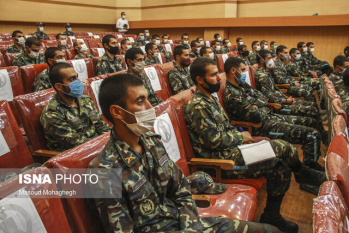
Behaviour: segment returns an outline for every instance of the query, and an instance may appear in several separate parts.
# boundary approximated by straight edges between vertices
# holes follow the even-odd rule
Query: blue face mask
[[[80,79],[76,79],[76,80],[72,82],[68,85],[70,88],[70,93],[68,93],[62,92],[72,97],[77,98],[81,97],[81,96],[83,92],[84,87],[83,84]],[[63,83],[62,85],[64,85]]]
[[[300,60],[301,58],[301,54],[297,54],[299,55],[296,55],[295,60]]]
[[[243,73],[238,72],[237,70],[236,70],[239,74],[240,73],[240,77],[241,78],[237,79],[238,84],[240,85],[244,83],[245,83],[246,79],[247,76],[245,72]]]
[[[144,36],[141,36],[140,39],[142,41],[146,40],[145,39]]]

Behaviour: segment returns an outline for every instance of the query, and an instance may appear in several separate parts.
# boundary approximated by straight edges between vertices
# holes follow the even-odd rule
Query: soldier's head
[[[343,73],[343,81],[344,85],[348,90],[349,88],[349,68],[347,68]]]
[[[77,54],[81,53],[85,54],[87,53],[87,49],[88,49],[86,45],[83,40],[77,40],[73,42],[73,47],[75,51]]]
[[[270,48],[274,50],[275,51],[277,47],[277,43],[275,41],[271,41],[270,46]]]
[[[203,57],[211,58],[213,61],[214,57],[214,54],[211,47],[203,46],[202,46],[200,50],[200,56]]]
[[[139,48],[131,48],[127,50],[125,56],[125,61],[128,67],[128,69],[134,71],[134,73],[138,74],[141,73],[144,69],[145,64],[144,59],[144,55],[143,51]]]
[[[66,25],[65,23],[65,28],[67,32],[71,32],[72,31],[71,24],[67,23]]]
[[[253,41],[251,46],[253,51],[256,51],[254,52],[259,51],[261,50],[260,42],[258,41]]]
[[[213,40],[211,43],[211,47],[216,51],[220,51],[221,50],[220,41],[216,40]]]
[[[57,41],[59,46],[61,47],[65,47],[67,44],[67,36],[61,33],[59,33],[56,35],[56,39]]]
[[[282,45],[279,45],[276,50],[277,57],[283,61],[287,61],[289,58],[289,52],[286,46]]]
[[[50,67],[49,75],[49,79],[53,87],[56,91],[58,95],[62,97],[71,98],[77,98],[81,96],[83,91],[83,85],[80,79],[78,79],[78,75],[77,73],[71,65],[63,62],[61,63],[57,63]]]
[[[347,57],[349,57],[349,46],[348,46],[346,47],[345,47],[344,51],[344,55]]]
[[[138,41],[144,41],[145,40],[144,33],[145,32],[139,31],[137,33],[137,37]]]
[[[157,45],[160,45],[161,44],[160,37],[158,34],[154,34],[153,36],[152,34],[151,41],[151,42]]]
[[[50,66],[51,66],[57,63],[62,62],[66,62],[65,58],[65,54],[63,50],[61,48],[57,47],[50,47],[45,50],[45,55],[44,53],[46,63]]]
[[[99,96],[98,97],[102,113],[109,122],[113,123],[116,133],[129,134],[129,135],[136,134],[127,127],[138,122],[135,117],[136,112],[153,109],[152,105],[148,102],[148,93],[141,79],[131,74],[120,74],[114,75],[108,78],[103,80],[100,86]]]
[[[145,29],[144,32],[145,36],[149,37],[150,35],[149,29]]]
[[[270,68],[270,69],[274,67],[275,65],[271,55],[271,52],[267,50],[262,50],[258,52],[256,57],[258,65],[261,67],[265,69]]]
[[[297,44],[297,48],[303,53],[307,52],[307,48],[305,43],[304,42],[300,42]]]
[[[21,46],[23,46],[25,44],[25,40],[24,35],[21,31],[17,30],[15,30],[14,32],[13,30],[12,37],[12,38],[14,42],[15,43]]]
[[[236,44],[238,45],[242,45],[243,43],[243,41],[241,37],[237,37],[239,38],[236,38]]]
[[[189,34],[185,33],[183,35],[182,33],[181,39],[183,44],[189,44]]]
[[[128,49],[132,48],[132,47],[131,43],[129,39],[123,39],[121,42],[121,47],[123,51],[126,51]]]
[[[152,43],[148,43],[147,45],[146,43],[145,49],[147,56],[152,57],[153,57],[155,53],[159,53],[159,50],[156,44]]]
[[[231,46],[230,40],[228,39],[224,39],[223,41],[223,45],[228,48],[232,47]]]
[[[198,37],[196,40],[201,44],[199,45],[204,46],[204,41],[203,37]]]
[[[292,48],[290,51],[290,55],[292,60],[295,61],[297,61],[301,59],[301,55],[300,51],[296,48]]]
[[[262,40],[260,43],[261,49],[268,50],[269,49],[268,42],[266,40]]]
[[[191,61],[189,55],[189,49],[188,49],[182,45],[181,45],[174,47],[174,57],[177,65],[181,66],[182,67],[188,67],[190,65]]]
[[[220,82],[221,78],[218,74],[218,69],[216,63],[212,59],[204,57],[200,57],[195,59],[191,65],[190,71],[190,75],[193,81],[197,88],[197,90],[200,90],[206,94],[211,94],[215,92],[218,92],[220,88]]]
[[[234,83],[237,82],[238,84],[242,84],[245,82],[246,78],[246,68],[245,64],[243,60],[237,57],[230,57],[225,61],[224,66],[224,70],[226,74],[227,79]]]
[[[238,48],[238,52],[240,55],[241,56],[247,57],[249,55],[249,51],[247,50],[247,46],[243,44],[244,45],[240,45],[236,48]]]
[[[119,45],[115,36],[113,35],[108,34],[103,37],[102,42],[104,48],[106,52],[110,56],[116,56],[119,50]]]
[[[37,38],[33,37],[29,37],[25,42],[25,53],[30,57],[34,58],[34,56],[37,57],[39,56],[39,52],[41,47],[41,43],[40,42]]]
[[[222,39],[219,33],[215,33],[214,35],[214,39],[219,41],[223,40]]]
[[[309,42],[306,44],[307,50],[308,52],[313,53],[314,51],[314,43],[313,42]]]
[[[199,54],[200,48],[201,50],[201,44],[196,40],[191,41],[191,45],[190,43],[191,47],[192,51],[193,51]]]
[[[349,58],[346,57],[342,55],[339,55],[334,58],[333,66],[334,68],[334,72],[339,73],[341,75],[343,74],[344,70],[348,68],[349,66]]]
[[[37,31],[42,32],[44,32],[44,26],[45,26],[42,22],[38,22],[37,24],[36,22],[37,30]]]
[[[163,34],[162,37],[164,43],[167,43],[168,42],[168,38],[169,38],[167,34]]]

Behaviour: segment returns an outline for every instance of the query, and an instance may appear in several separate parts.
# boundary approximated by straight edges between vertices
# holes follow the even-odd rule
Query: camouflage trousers
[[[314,90],[320,90],[321,83],[320,80],[312,81],[311,78],[306,78],[306,80],[302,81],[300,81],[300,85],[301,84],[304,86],[309,86]]]
[[[287,90],[287,94],[297,97],[304,97],[304,99],[308,101],[315,102],[315,97],[313,91],[314,90],[310,87],[302,85],[298,87],[296,86],[291,85]]]
[[[298,116],[273,114],[273,116],[268,119],[264,121],[262,127],[254,129],[254,134],[261,136],[268,137],[272,139],[282,139],[289,142],[293,144],[301,144],[303,152],[303,160],[305,164],[307,164],[318,161],[319,157],[321,154],[320,148],[321,144],[321,137],[320,133],[316,128],[320,127],[315,119],[308,117],[304,117]]]

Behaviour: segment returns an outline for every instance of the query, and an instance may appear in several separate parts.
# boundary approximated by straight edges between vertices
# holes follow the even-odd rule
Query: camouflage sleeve
[[[194,53],[191,51],[189,54],[190,58],[195,58],[196,57]]]
[[[150,59],[147,57],[145,60],[145,64],[147,65],[151,65]]]
[[[271,72],[272,76],[277,84],[290,84],[289,78],[286,74],[285,76],[282,71],[276,67],[275,68],[271,70]]]
[[[96,67],[96,76],[109,73],[109,69],[105,63],[101,60],[98,60]]]
[[[172,90],[174,94],[176,94],[180,92],[186,90],[183,87],[182,83],[180,79],[176,73],[177,72],[170,71],[169,74],[169,82]]]
[[[259,108],[264,107],[268,104],[268,99],[267,97],[263,95],[263,93],[257,90],[255,90],[251,88],[251,93],[252,91],[255,102],[254,104],[258,106]]]
[[[51,88],[52,86],[49,80],[49,78],[47,74],[41,73],[36,77],[33,87],[34,92],[35,92]]]
[[[93,101],[91,100],[93,110],[91,111],[97,113],[95,118],[93,119],[93,123],[95,127],[98,134],[100,135],[102,134],[110,131],[110,129],[109,125],[105,122],[101,116],[100,112],[97,109]]]
[[[45,58],[44,56],[40,54],[40,58],[39,63],[40,64],[46,63]]]
[[[171,52],[167,52],[169,53],[164,55],[165,57],[166,64],[168,62],[169,62],[173,61],[172,60],[171,56],[172,58],[172,53]]]
[[[147,88],[148,94],[148,101],[152,104],[150,105],[155,106],[163,102],[163,100],[158,97],[156,93],[152,87],[151,83],[148,77],[146,76],[144,79],[146,90]]]
[[[263,95],[267,97],[269,103],[275,103],[282,104],[282,99],[284,98],[281,98],[275,95],[275,93],[274,93],[269,85],[268,81],[266,76],[258,77],[258,79],[256,75],[256,80],[258,83],[259,88],[257,89],[260,90],[263,94]],[[277,88],[276,86],[275,88]]]
[[[16,66],[21,67],[22,65],[22,63],[18,57],[17,55],[13,60],[12,62],[12,66]]]
[[[248,57],[249,63],[250,61],[251,66],[255,64],[257,64],[257,59],[255,55],[253,54],[252,54]]]
[[[310,72],[310,66],[308,60],[304,57],[302,55],[303,67],[303,72],[308,73]]]

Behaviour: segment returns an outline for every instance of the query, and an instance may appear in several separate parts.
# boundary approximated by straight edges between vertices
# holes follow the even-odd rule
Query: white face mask
[[[25,43],[25,38],[23,37],[19,37],[21,38],[17,38],[17,42],[18,44],[23,46]]]
[[[244,45],[243,44],[242,40],[241,42],[239,42],[240,45]]]
[[[160,40],[156,40],[155,43],[156,45],[160,45]]]
[[[143,71],[145,66],[145,62],[144,61],[135,63],[132,61],[133,64],[135,64],[134,68],[133,66],[132,69],[133,71],[138,74],[142,72]]]
[[[302,48],[303,52],[307,52],[307,48],[303,48],[303,50]]]
[[[145,33],[145,36],[149,37],[150,33]]]
[[[188,41],[183,41],[184,44],[188,44]]]
[[[274,68],[275,66],[274,60],[272,59],[271,59],[267,62],[266,63],[266,68]]]
[[[221,37],[218,37],[217,40],[220,41],[221,41]]]
[[[44,27],[40,27],[39,30],[41,32],[45,31],[44,30]]]
[[[64,59],[58,59],[54,61],[57,63],[66,63],[66,60]]]
[[[39,52],[35,52],[31,50],[30,49],[30,53],[28,55],[31,59],[35,59],[39,56]]]
[[[82,44],[80,50],[81,53],[86,53],[88,48],[87,48],[86,44]]]
[[[268,50],[269,46],[268,48],[268,45],[264,45],[264,50]]]
[[[218,52],[221,48],[221,46],[219,44],[217,47],[216,45],[216,49]]]
[[[167,43],[168,41],[168,39],[164,39],[164,42]]]
[[[124,15],[122,15],[122,19],[125,19],[127,17]]]
[[[60,43],[62,46],[66,46],[67,42],[67,40],[61,40]]]
[[[261,47],[260,46],[256,46],[256,50],[259,51],[260,51]]]
[[[227,47],[231,47],[231,44],[230,41],[227,45]]]
[[[214,53],[213,52],[209,54],[209,56],[213,61],[214,59]]]
[[[142,111],[138,111],[134,113],[134,114],[124,109],[119,106],[122,110],[130,114],[135,116],[137,123],[131,124],[129,124],[122,120],[126,125],[129,130],[133,132],[136,136],[139,136],[153,129],[156,116],[155,108],[150,108]]]
[[[314,48],[310,48],[310,52],[314,52]]]
[[[201,47],[200,47],[196,49],[197,54],[200,54],[200,51]]]
[[[127,45],[126,48],[127,51],[129,49],[132,48],[132,45]]]

